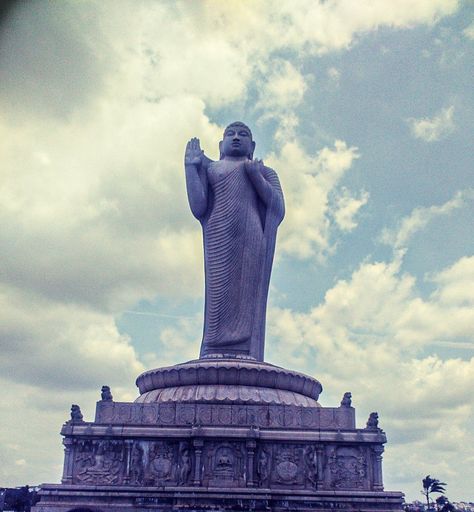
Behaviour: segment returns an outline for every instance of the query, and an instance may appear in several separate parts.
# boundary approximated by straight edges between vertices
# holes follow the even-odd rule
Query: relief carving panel
[[[244,475],[245,461],[245,451],[243,443],[229,442],[224,442],[220,443],[210,443],[205,448],[206,452],[204,476],[203,481],[208,483],[209,487],[245,487]]]
[[[336,489],[350,489],[361,490],[367,488],[367,461],[362,449],[358,447],[342,447],[336,448],[332,447],[330,451],[328,461],[328,467],[330,475],[330,487]]]
[[[170,483],[177,480],[174,473],[176,468],[176,457],[174,444],[163,442],[149,443],[149,448],[148,463],[146,471],[145,483],[148,485],[162,486]]]
[[[271,478],[271,483],[281,486],[303,487],[305,479],[304,474],[303,451],[303,447],[299,445],[281,444],[283,445],[273,446],[273,460]]]
[[[75,451],[73,475],[73,482],[78,483],[95,485],[100,484],[104,485],[119,484],[123,482],[124,464],[124,445],[122,441],[114,441],[104,440],[100,441],[78,440],[75,444]]]

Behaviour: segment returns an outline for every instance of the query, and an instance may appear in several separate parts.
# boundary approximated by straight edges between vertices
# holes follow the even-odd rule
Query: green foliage
[[[449,500],[446,496],[442,495],[443,496],[439,496],[436,500],[435,499],[438,512],[456,512],[456,508],[455,507]]]

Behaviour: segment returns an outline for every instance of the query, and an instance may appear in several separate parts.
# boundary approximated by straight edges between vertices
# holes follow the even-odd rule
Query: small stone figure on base
[[[74,403],[71,407],[70,417],[71,415],[70,423],[82,423],[83,421],[83,416],[81,412],[81,410],[79,406],[75,404]]]
[[[378,417],[378,413],[376,412],[371,412],[368,419],[366,426],[367,430],[378,430],[379,428],[378,423],[379,425]]]
[[[267,482],[269,474],[269,458],[267,453],[263,450],[261,450],[259,456],[257,466],[257,471],[258,483],[260,487],[263,487]]]
[[[312,447],[307,447],[305,450],[306,474],[309,481],[314,488],[317,488],[318,466],[318,462],[317,451]]]
[[[131,461],[130,468],[131,466],[130,475],[130,483],[137,485],[142,485],[144,477],[143,458],[144,455],[143,450],[139,443],[134,443],[131,456]]]
[[[186,447],[181,453],[180,465],[179,474],[179,485],[184,485],[188,482],[191,471],[191,459],[189,451]]]
[[[352,397],[351,392],[345,392],[342,399],[341,403],[341,407],[351,407],[351,399]]]
[[[113,397],[111,393],[110,387],[106,385],[103,385],[101,391],[101,400],[106,401],[112,401],[113,399]]]

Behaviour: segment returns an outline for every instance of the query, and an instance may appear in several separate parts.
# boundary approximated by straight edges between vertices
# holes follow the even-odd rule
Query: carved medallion
[[[193,424],[195,415],[194,404],[177,404],[176,409],[177,422],[186,424],[190,425]]]
[[[160,422],[168,424],[173,422],[175,418],[175,408],[174,404],[160,404],[159,413],[159,420]]]
[[[155,483],[170,480],[173,466],[173,452],[171,447],[165,443],[157,443],[150,449],[149,476],[154,477]]]
[[[301,456],[301,449],[296,447],[288,446],[285,448],[281,448],[276,456],[275,467],[275,475],[274,480],[278,483],[291,484],[296,483],[300,476],[300,469],[299,465]]]
[[[297,475],[298,471],[298,467],[295,463],[288,460],[285,460],[277,464],[276,469],[277,473],[281,480],[289,482],[295,479]]]
[[[227,425],[231,424],[232,414],[231,406],[221,405],[218,408],[217,413],[218,419],[218,423],[223,425]]]
[[[197,422],[202,425],[208,425],[212,423],[212,411],[211,406],[203,404],[199,404],[201,405],[197,405],[196,414]]]
[[[157,422],[158,410],[158,408],[156,404],[145,404],[143,407],[143,423],[148,424],[152,424]]]

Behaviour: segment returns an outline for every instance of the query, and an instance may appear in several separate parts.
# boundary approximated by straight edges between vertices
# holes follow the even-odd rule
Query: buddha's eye
[[[228,130],[227,132],[226,130],[225,136],[232,136],[236,133],[235,132],[234,130]]]
[[[249,133],[247,131],[243,130],[239,132],[239,135],[242,136],[248,137],[249,135]]]

